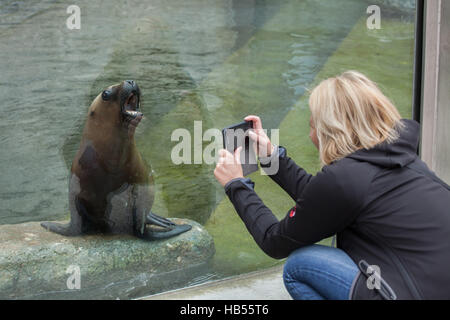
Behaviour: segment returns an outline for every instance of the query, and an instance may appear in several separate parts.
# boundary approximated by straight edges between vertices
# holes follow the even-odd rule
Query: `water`
[[[310,87],[317,74],[360,19],[366,15],[367,2],[359,0],[282,0],[278,1],[258,0],[163,0],[141,1],[136,0],[94,1],[80,0],[75,3],[81,8],[81,30],[66,29],[67,1],[5,0],[0,3],[0,106],[0,168],[0,224],[7,224],[68,218],[68,177],[70,165],[79,143],[87,109],[93,99],[103,88],[126,79],[136,79],[143,94],[142,106],[145,118],[137,129],[136,140],[140,152],[153,169],[156,183],[156,196],[154,211],[163,216],[187,217],[205,224],[225,195],[222,189],[213,178],[211,165],[174,165],[170,159],[170,150],[176,144],[169,139],[176,128],[187,128],[192,134],[194,120],[201,120],[205,131],[210,128],[221,128],[240,121],[248,113],[262,116],[266,128],[277,128],[289,112]],[[240,264],[237,260],[252,260],[253,252],[260,254],[259,249],[253,248],[230,257],[219,257],[218,261],[231,260],[219,271],[215,270],[191,281],[195,284],[250,269],[247,262]],[[399,28],[389,32],[368,34],[373,40],[397,45],[397,41],[412,41],[410,28]],[[222,233],[214,233],[216,248],[226,247],[226,251],[235,252],[227,242],[236,236],[225,228]],[[389,17],[393,21],[405,19],[392,10]],[[386,79],[396,76],[394,69],[383,75]],[[410,52],[405,52],[405,63],[411,65]],[[300,108],[306,115],[307,107],[301,104]],[[227,225],[231,218],[224,218]],[[405,93],[399,89],[398,96]],[[350,64],[344,68],[355,68]]]
[[[65,25],[67,4],[61,1],[3,1],[0,7],[0,94],[2,98],[1,145],[0,163],[2,170],[0,185],[0,197],[2,201],[0,224],[50,219],[60,219],[67,216],[67,184],[68,168],[78,144],[86,110],[92,99],[104,87],[127,78],[138,80],[144,94],[144,109],[148,120],[141,128],[144,132],[156,124],[190,93],[203,114],[204,125],[225,125],[225,121],[216,121],[215,114],[227,113],[222,119],[232,121],[239,119],[248,111],[258,112],[266,118],[269,126],[276,127],[297,97],[302,94],[328,56],[353,25],[340,23],[340,14],[346,14],[353,21],[361,15],[359,1],[346,1],[337,5],[330,1],[320,5],[315,1],[299,1],[294,5],[297,10],[280,25],[274,25],[272,30],[263,27],[288,1],[248,1],[114,1],[81,1],[77,3],[81,9],[81,30],[68,30]],[[236,68],[245,68],[250,72],[267,63],[273,67],[264,74],[231,83],[215,83],[213,77],[221,79],[228,70],[221,68],[226,60],[244,46],[257,31],[259,36],[238,61]],[[195,193],[203,193],[206,199],[201,207],[197,205],[185,211],[202,211],[195,219],[204,222],[217,201],[215,193],[209,191],[214,182],[209,181],[207,188],[199,188]],[[314,21],[313,6],[330,18],[321,26]],[[151,161],[157,176],[168,177],[164,169],[174,169],[158,166],[158,158]],[[267,91],[276,96],[268,101],[256,98],[258,91]],[[228,96],[219,85],[232,87]],[[164,190],[171,181],[158,181]],[[179,127],[175,120],[172,127]]]

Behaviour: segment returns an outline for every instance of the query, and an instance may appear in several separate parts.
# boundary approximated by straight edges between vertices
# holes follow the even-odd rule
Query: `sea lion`
[[[136,82],[132,80],[126,80],[119,84],[108,87],[95,98],[88,111],[87,118],[79,148],[72,163],[69,185],[69,204],[71,217],[69,224],[62,224],[51,222],[44,222],[40,224],[45,228],[61,235],[70,236],[98,233],[130,234],[149,240],[171,237],[191,229],[189,224],[178,225],[151,212],[154,196],[154,183],[149,166],[145,163],[137,149],[134,137],[136,128],[141,120],[143,115],[140,111],[141,92]]]

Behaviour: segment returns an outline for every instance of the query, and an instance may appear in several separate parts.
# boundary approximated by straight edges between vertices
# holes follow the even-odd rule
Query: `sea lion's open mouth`
[[[142,116],[142,113],[138,110],[140,110],[140,100],[136,93],[132,91],[126,100],[123,107],[123,113],[127,116],[134,118],[140,115]]]
[[[121,102],[122,106],[121,107],[121,111],[123,119],[126,123],[138,117],[144,116],[140,110],[140,90],[135,81],[131,80],[125,80],[122,85]]]

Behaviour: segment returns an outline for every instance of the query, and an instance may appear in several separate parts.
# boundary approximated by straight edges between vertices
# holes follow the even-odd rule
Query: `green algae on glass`
[[[381,30],[370,30],[366,28],[366,19],[362,18],[355,26],[349,36],[345,39],[340,47],[322,68],[311,88],[322,80],[339,74],[348,70],[356,70],[364,74],[377,83],[382,91],[395,104],[403,118],[410,118],[412,113],[413,56],[414,50],[414,24],[410,22],[402,22],[391,19],[383,19]],[[299,107],[307,108],[305,101],[299,100]]]

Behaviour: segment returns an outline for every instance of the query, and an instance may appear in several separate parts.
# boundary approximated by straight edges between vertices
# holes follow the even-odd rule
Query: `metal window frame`
[[[420,106],[416,106],[419,110],[419,117],[415,120],[419,120],[421,124],[420,156],[433,171],[434,167],[433,161],[435,150],[435,127],[437,110],[437,85],[439,61],[439,28],[440,18],[439,9],[441,5],[441,0],[428,0],[425,4],[423,15],[424,22],[422,29],[422,71],[420,76],[421,80],[415,79],[415,81],[421,81],[421,87],[416,88],[418,95],[420,93]]]
[[[450,168],[447,163],[450,158],[450,146],[446,146],[445,137],[441,134],[448,134],[446,121],[450,116],[448,87],[449,83],[448,72],[450,66],[449,61],[450,53],[446,49],[450,45],[449,32],[449,24],[445,17],[450,11],[450,6],[448,0],[420,0],[424,3],[423,12],[423,22],[421,39],[417,40],[416,49],[417,66],[415,65],[416,73],[414,79],[415,86],[413,110],[414,119],[420,121],[421,125],[420,156],[424,162],[446,182],[450,182]],[[422,41],[422,51],[418,46]],[[421,60],[422,67],[420,68],[419,60]]]
[[[421,122],[422,94],[423,65],[424,50],[423,45],[424,33],[425,5],[424,0],[416,0],[415,30],[414,58],[413,82],[412,113],[412,119],[416,120],[417,122]]]

